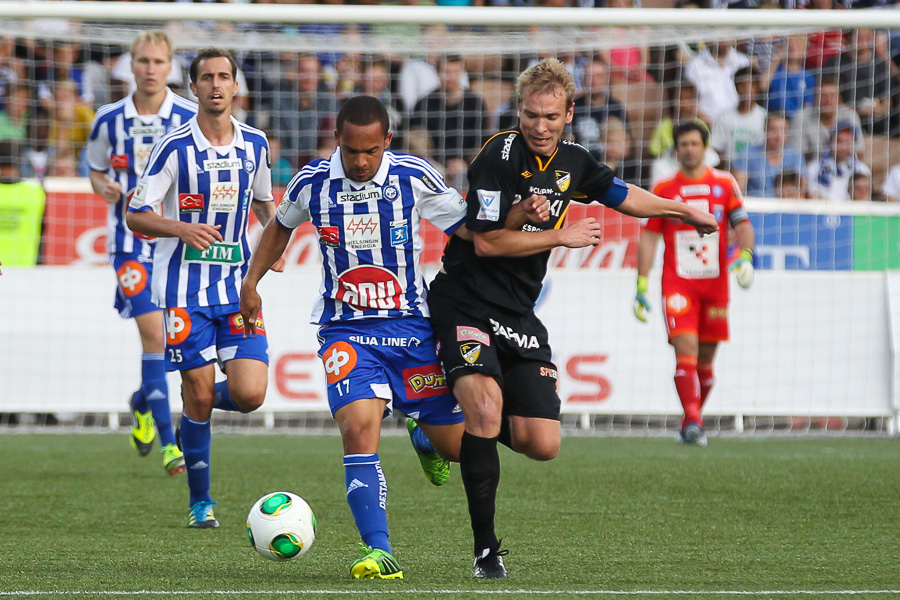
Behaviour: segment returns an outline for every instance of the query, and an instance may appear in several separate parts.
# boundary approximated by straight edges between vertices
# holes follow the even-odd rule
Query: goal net
[[[888,30],[896,11],[700,11],[627,8],[627,0],[614,9],[537,9],[146,4],[115,11],[93,3],[38,3],[0,11],[0,138],[16,140],[21,175],[41,181],[47,197],[36,212],[0,200],[0,230],[23,236],[17,253],[1,256],[0,303],[7,324],[0,333],[0,413],[101,414],[113,424],[139,381],[140,349],[136,328],[112,310],[115,277],[106,254],[107,206],[89,187],[85,144],[95,113],[133,89],[129,48],[138,31],[163,28],[177,46],[169,87],[191,98],[187,67],[198,48],[214,45],[232,50],[240,68],[237,117],[267,132],[272,146],[276,195],[304,163],[333,153],[335,112],[346,97],[362,93],[377,96],[389,107],[394,149],[425,156],[462,192],[467,186],[466,167],[489,136],[517,125],[515,79],[522,70],[549,55],[564,61],[577,82],[574,118],[566,133],[627,181],[649,188],[677,170],[671,130],[680,122],[696,119],[710,132],[708,165],[734,173],[745,192],[756,239],[758,279],[748,292],[732,285],[731,340],[719,348],[716,385],[704,410],[713,431],[894,431],[897,413],[898,267],[900,260],[900,79],[900,37]],[[603,241],[596,249],[556,249],[538,312],[549,329],[559,373],[565,425],[594,431],[659,432],[677,428],[681,409],[673,384],[674,354],[667,343],[659,299],[660,256],[651,277],[651,321],[644,326],[631,315],[639,221],[599,207],[572,205],[569,221],[593,215],[603,223]],[[269,394],[260,419],[268,426],[327,411],[322,369],[316,356],[315,331],[306,321],[319,280],[315,233],[302,227],[290,243],[288,272],[264,280],[271,358]],[[439,265],[444,235],[426,227],[423,265],[433,273]],[[173,410],[178,410],[178,379],[172,378]],[[41,225],[26,235],[24,222],[37,218]]]

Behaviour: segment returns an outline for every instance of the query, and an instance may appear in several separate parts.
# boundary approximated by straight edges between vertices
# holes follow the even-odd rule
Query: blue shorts
[[[391,415],[390,405],[416,420],[433,425],[457,424],[463,421],[462,411],[448,388],[437,354],[435,341],[429,321],[421,317],[407,317],[396,319],[368,319],[322,326],[318,335],[321,346],[319,351],[326,373],[328,399],[332,414],[345,405],[360,399],[379,398],[388,401],[384,416]]]
[[[110,262],[117,274],[117,281],[116,296],[114,306],[123,318],[133,318],[147,313],[161,310],[151,299],[151,287],[150,283],[153,265],[151,260],[143,263],[138,254],[117,253],[109,256]]]
[[[180,371],[198,368],[217,361],[222,365],[228,361],[237,358],[256,359],[268,365],[268,345],[261,313],[257,321],[257,333],[254,337],[244,338],[243,319],[239,310],[239,304],[232,304],[207,307],[169,308],[165,310],[166,367],[167,371]]]

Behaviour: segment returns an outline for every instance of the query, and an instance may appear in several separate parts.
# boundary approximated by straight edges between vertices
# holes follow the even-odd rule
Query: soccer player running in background
[[[250,209],[264,225],[274,214],[268,143],[265,134],[232,118],[232,102],[237,90],[235,61],[227,51],[216,48],[201,49],[190,65],[191,88],[200,102],[197,116],[159,140],[129,205],[127,224],[136,232],[159,238],[154,256],[153,300],[166,312],[166,369],[181,371],[184,412],[179,425],[181,446],[185,457],[190,495],[189,528],[218,528],[210,492],[210,417],[213,408],[247,413],[263,404],[267,383],[268,346],[264,334],[246,340],[239,310],[239,290],[251,255],[247,232]],[[214,362],[223,365],[227,380],[216,383]],[[283,260],[274,261],[273,270],[283,270]],[[259,332],[265,332],[260,315]]]
[[[131,444],[141,456],[149,455],[158,430],[165,469],[171,476],[184,471],[184,457],[175,442],[165,370],[163,312],[151,299],[152,260],[154,247],[147,239],[134,235],[125,222],[128,195],[134,190],[148,162],[153,145],[167,132],[178,127],[196,114],[197,105],[174,94],[165,84],[172,67],[173,46],[164,31],[153,30],[140,33],[133,42],[131,66],[137,89],[120,101],[101,107],[98,111],[86,146],[92,187],[108,204],[107,248],[110,262],[116,271],[118,282],[115,307],[123,318],[133,318],[138,328],[142,346],[141,387],[131,396],[130,409],[132,420]]]
[[[734,177],[729,173],[707,167],[702,163],[709,137],[707,130],[691,121],[677,126],[673,134],[679,171],[655,185],[654,192],[715,216],[720,231],[702,238],[682,222],[672,219],[652,218],[643,226],[639,241],[637,264],[638,273],[637,292],[633,305],[635,316],[646,323],[650,304],[647,298],[648,275],[654,261],[658,238],[663,237],[665,246],[662,279],[663,308],[669,343],[673,346],[676,357],[675,384],[684,412],[678,439],[682,443],[704,446],[707,442],[700,412],[715,381],[713,363],[718,343],[729,338],[728,317],[729,286],[728,275],[728,224],[734,229],[741,255],[732,267],[740,287],[747,288],[753,283],[754,232],[743,205],[740,189]]]
[[[388,151],[392,135],[385,106],[373,96],[355,96],[344,102],[337,116],[335,135],[337,148],[330,158],[313,161],[302,169],[289,184],[274,221],[265,228],[242,287],[241,309],[248,335],[252,335],[261,301],[256,289],[259,280],[284,251],[295,228],[308,221],[315,225],[322,262],[322,294],[313,308],[311,322],[321,325],[318,335],[327,382],[328,403],[342,435],[347,500],[363,542],[364,556],[351,564],[352,578],[378,579],[403,578],[389,540],[386,508],[387,487],[378,452],[382,419],[390,414],[388,402],[416,421],[408,420],[414,445],[430,480],[438,485],[446,481],[449,466],[444,459],[458,460],[463,416],[444,379],[438,359],[426,301],[427,288],[419,266],[421,247],[419,232],[422,217],[451,235],[465,220],[465,202],[456,190],[446,186],[441,175],[423,158]]]
[[[583,247],[600,243],[600,225],[591,217],[565,226],[565,217],[570,199],[585,202],[597,201],[622,213],[638,217],[659,216],[677,218],[706,234],[717,230],[713,217],[687,205],[664,200],[615,178],[609,167],[599,164],[583,146],[560,139],[566,124],[572,122],[574,83],[562,62],[549,58],[523,72],[518,79],[519,129],[499,133],[489,140],[470,166],[466,226],[475,238],[470,242],[454,234],[445,249],[442,270],[431,285],[429,303],[440,355],[448,381],[465,415],[465,429],[460,450],[460,469],[466,492],[474,537],[474,577],[479,578],[504,578],[508,576],[494,527],[496,496],[500,475],[498,441],[535,460],[550,460],[556,456],[560,447],[559,400],[556,389],[557,370],[552,361],[547,332],[534,312],[552,247]],[[529,221],[516,228],[509,227],[508,216],[518,198],[533,201],[544,196],[550,207],[546,220]]]

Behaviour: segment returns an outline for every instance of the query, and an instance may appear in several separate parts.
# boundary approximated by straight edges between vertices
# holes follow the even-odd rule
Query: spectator
[[[8,84],[4,110],[0,110],[0,140],[11,140],[21,142],[26,140],[28,136],[29,116],[29,89],[22,84]]]
[[[765,124],[767,111],[756,102],[758,87],[757,72],[751,67],[745,67],[735,72],[735,84],[739,97],[739,103],[736,109],[722,114],[713,124],[710,141],[711,146],[730,163],[746,146],[764,144],[765,136]]]
[[[750,65],[749,57],[735,49],[733,41],[712,42],[707,48],[689,60],[685,68],[685,74],[694,84],[698,91],[699,116],[707,123],[711,123],[722,114],[737,107],[739,98],[734,84],[733,76],[737,70]]]
[[[597,157],[599,161],[605,164],[621,179],[627,182],[640,182],[640,170],[637,161],[632,160],[633,149],[631,137],[624,123],[616,117],[610,117],[600,129],[600,138],[603,142],[601,149]]]
[[[855,176],[851,184],[851,197],[852,201],[863,201],[867,202],[873,200],[872,195],[872,191],[871,176],[866,174],[860,173]]]
[[[834,76],[824,75],[820,80],[814,104],[806,107],[797,113],[792,124],[789,144],[801,150],[808,161],[814,160],[827,147],[830,134],[836,127],[839,122],[850,122],[858,132],[862,130],[860,119],[856,111],[842,103],[837,82]],[[861,135],[856,143],[856,152],[864,151],[864,142]]]
[[[618,44],[614,47],[603,51],[603,57],[610,69],[610,76],[611,80],[618,83],[633,82],[645,82],[653,80],[647,70],[649,59],[649,50],[647,45],[634,45],[634,33],[632,29],[624,27],[617,27],[612,30],[611,35],[615,37]],[[606,4],[610,8],[635,8],[635,0],[609,0]],[[585,89],[589,86],[585,81]],[[611,34],[607,30],[606,35]]]
[[[816,199],[824,199],[833,202],[851,202],[854,181],[857,176],[871,178],[871,171],[858,157],[855,150],[855,139],[861,134],[850,122],[843,122],[838,124],[832,135],[831,143],[818,159],[809,164],[807,175],[809,197]]]
[[[83,65],[80,60],[80,45],[70,42],[54,41],[50,50],[51,68],[44,72],[39,77],[37,87],[37,97],[42,106],[52,112],[56,103],[55,94],[57,84],[68,81],[74,82],[76,89],[76,100],[89,107],[93,106],[94,96]]]
[[[806,67],[818,75],[821,71],[830,72],[826,68],[843,50],[843,33],[839,28],[834,30],[820,31],[809,33]],[[806,8],[817,10],[828,10],[841,9],[842,7],[833,0],[811,0]]]
[[[680,80],[674,85],[665,90],[666,96],[671,99],[667,104],[667,109],[664,115],[654,129],[650,142],[650,151],[653,156],[660,157],[666,154],[674,145],[673,136],[674,124],[689,120],[695,120],[707,127],[709,126],[698,115],[697,93],[694,85],[688,80]]]
[[[895,203],[900,202],[900,164],[899,164],[892,167],[889,171],[882,188],[882,199],[887,202]]]
[[[780,172],[788,169],[802,174],[806,168],[802,154],[795,147],[787,145],[789,122],[785,114],[781,112],[771,112],[767,115],[766,126],[766,139],[763,145],[750,146],[737,155],[731,169],[743,190],[748,196],[775,197],[775,176]]]
[[[12,37],[0,36],[0,110],[5,109],[5,98],[8,92],[8,85],[15,84],[21,79],[22,67],[15,55],[15,42]]]
[[[772,111],[782,111],[792,118],[796,112],[806,105],[811,105],[814,99],[815,79],[812,73],[805,68],[807,37],[803,35],[794,35],[787,38],[787,44],[781,47],[778,58],[770,65],[767,110]]]
[[[281,139],[272,132],[266,135],[269,141],[272,176],[274,186],[283,188],[289,183],[297,171],[282,154],[282,148]]]
[[[578,98],[574,102],[574,114],[572,124],[575,141],[584,146],[598,158],[604,142],[600,134],[601,127],[610,118],[617,118],[627,130],[628,124],[627,115],[622,103],[609,94],[609,75],[607,63],[598,55],[586,66],[584,84],[587,94]]]
[[[388,61],[382,58],[376,57],[363,60],[360,81],[357,87],[357,93],[376,97],[384,104],[388,112],[390,123],[390,128],[394,133],[391,145],[393,149],[405,148],[403,114],[403,107],[401,99],[391,91],[390,68]]]
[[[38,183],[20,180],[19,162],[22,152],[18,143],[9,140],[0,141],[0,229],[3,233],[0,237],[0,258],[5,266],[33,266],[37,264],[45,202],[45,194],[43,189]]]
[[[883,44],[875,45],[875,32],[870,29],[854,29],[851,38],[852,42],[850,47],[840,58],[839,68],[842,100],[847,104],[855,108],[862,122],[863,130],[869,133],[882,134],[887,133],[892,80],[889,62],[890,58],[883,54],[883,49],[876,53],[876,48],[884,48]]]
[[[53,101],[50,137],[54,150],[55,156],[51,171],[53,175],[62,177],[87,176],[86,160],[81,156],[89,135],[94,117],[94,111],[90,106],[79,100],[76,84],[72,81],[57,82],[53,91]]]
[[[334,136],[328,125],[333,125],[333,117],[336,111],[336,101],[333,95],[321,89],[320,74],[321,66],[318,58],[310,53],[298,56],[289,78],[285,83],[285,88],[276,90],[275,113],[271,119],[270,128],[278,132],[282,138],[284,155],[293,166],[298,169],[314,159],[318,154],[321,138]]]
[[[789,200],[806,199],[806,193],[803,187],[803,179],[800,174],[794,171],[786,171],[779,172],[775,177],[775,197],[780,199]]]
[[[427,157],[444,166],[449,184],[461,184],[460,179],[465,173],[469,163],[477,153],[484,141],[488,118],[482,99],[477,95],[463,88],[462,81],[464,66],[460,56],[447,56],[439,62],[440,88],[417,103],[410,119],[410,147],[413,152]]]

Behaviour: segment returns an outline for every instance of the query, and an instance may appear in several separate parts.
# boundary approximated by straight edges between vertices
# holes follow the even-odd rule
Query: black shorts
[[[480,302],[470,294],[455,285],[440,281],[440,276],[431,286],[429,297],[431,321],[438,343],[438,353],[451,389],[456,380],[467,374],[480,373],[494,377],[503,391],[503,414],[534,418],[559,419],[561,401],[557,392],[558,373],[553,361],[546,328],[534,313],[524,315]]]

